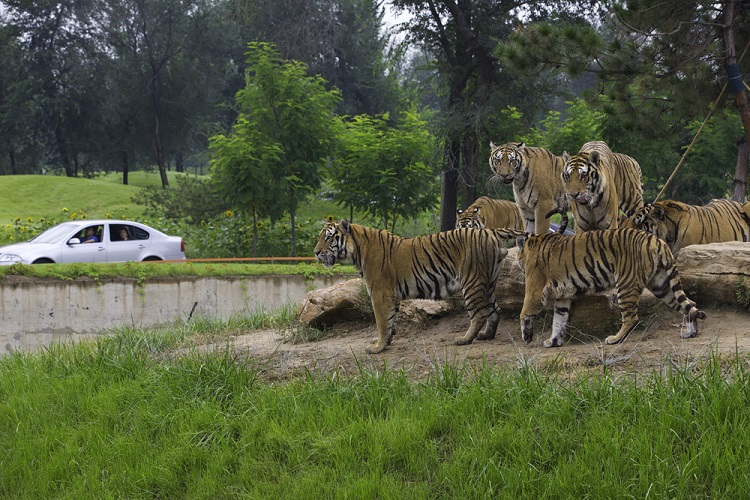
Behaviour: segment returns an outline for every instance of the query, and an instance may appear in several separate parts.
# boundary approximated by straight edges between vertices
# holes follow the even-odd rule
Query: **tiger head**
[[[490,142],[491,152],[489,158],[489,165],[495,177],[499,179],[506,184],[512,183],[522,172],[524,163],[523,158],[524,142],[514,143],[508,143],[503,145],[497,146]]]
[[[327,267],[333,266],[337,261],[351,261],[352,257],[351,238],[350,239],[351,227],[349,221],[343,218],[340,222],[336,222],[324,221],[324,226],[319,235],[318,241],[315,247],[314,251],[315,257]]]
[[[565,162],[562,178],[565,188],[568,197],[573,199],[581,205],[585,205],[594,208],[599,204],[603,195],[600,189],[600,153],[597,151],[584,151],[571,156],[566,152],[563,153],[563,158]]]
[[[661,205],[647,203],[633,214],[631,218],[636,229],[642,230],[654,235],[665,241],[669,239],[667,224],[665,224],[666,214],[665,210]]]
[[[483,229],[485,228],[484,217],[482,216],[480,207],[471,208],[465,211],[461,209],[457,210],[456,225],[456,229],[461,228],[472,228]]]

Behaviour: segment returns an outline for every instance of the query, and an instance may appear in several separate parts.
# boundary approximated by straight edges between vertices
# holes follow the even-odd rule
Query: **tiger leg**
[[[622,288],[618,287],[616,294],[617,302],[621,315],[622,326],[616,335],[608,336],[605,340],[605,344],[615,344],[620,342],[638,325],[638,309],[642,287],[635,286],[635,287]]]
[[[492,311],[487,318],[487,320],[484,328],[477,338],[479,340],[491,340],[495,338],[498,325],[500,320],[499,307],[495,302],[494,306]]]
[[[551,203],[543,203],[540,199],[535,209],[535,226],[533,234],[547,234],[550,228],[551,222],[547,215],[551,215],[558,212],[555,206]]]
[[[571,299],[559,299],[555,301],[554,308],[554,315],[553,320],[552,333],[549,339],[545,340],[543,344],[546,348],[562,346],[568,338],[568,336],[565,331],[570,312],[572,301]]]
[[[396,318],[398,311],[398,305],[393,295],[384,294],[372,294],[372,304],[378,332],[378,336],[377,340],[366,348],[367,354],[374,354],[382,352],[391,342],[396,330]]]
[[[471,344],[478,335],[481,328],[484,326],[486,333],[488,325],[494,322],[495,329],[499,320],[497,314],[494,296],[495,286],[488,284],[496,282],[491,280],[487,281],[480,279],[472,286],[465,286],[463,289],[464,300],[468,311],[471,322],[468,331],[463,337],[456,340],[456,345],[464,345]]]
[[[705,319],[706,315],[705,312],[698,310],[694,302],[687,297],[682,288],[681,282],[676,268],[672,268],[669,274],[666,270],[658,272],[649,285],[649,288],[655,296],[661,300],[671,308],[682,313],[687,319],[687,327],[685,331],[680,333],[681,338],[690,338],[696,336],[698,332],[698,328],[696,322],[697,319]]]
[[[533,338],[532,318],[539,313],[543,309],[542,302],[542,291],[533,289],[534,287],[530,285],[530,281],[527,275],[527,282],[524,303],[520,314],[521,330],[523,340],[527,343],[531,342]]]

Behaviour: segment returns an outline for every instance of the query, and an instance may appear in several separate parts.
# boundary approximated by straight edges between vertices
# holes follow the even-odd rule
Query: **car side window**
[[[131,230],[132,234],[132,239],[137,240],[145,240],[150,238],[150,234],[146,231],[140,228],[133,226],[129,228]]]

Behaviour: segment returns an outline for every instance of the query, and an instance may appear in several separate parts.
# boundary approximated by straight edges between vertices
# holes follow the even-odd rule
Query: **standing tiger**
[[[517,236],[518,261],[525,273],[525,297],[520,317],[523,340],[530,342],[533,336],[532,319],[550,301],[554,301],[554,313],[551,337],[544,342],[545,347],[561,346],[567,338],[565,331],[573,298],[585,294],[602,294],[614,289],[623,324],[617,334],[607,337],[605,341],[608,345],[620,342],[634,329],[638,321],[638,308],[642,292],[645,287],[674,310],[682,312],[688,319],[687,330],[681,337],[688,338],[697,335],[696,319],[704,319],[705,315],[684,293],[672,253],[666,243],[653,235],[634,229],[611,229],[583,232],[570,237],[557,234],[535,235],[521,235],[513,231],[504,231],[504,236]]]
[[[460,287],[470,319],[470,326],[465,336],[455,341],[457,345],[471,344],[479,333],[479,340],[494,338],[499,320],[494,294],[501,267],[501,261],[507,254],[504,241],[491,230],[475,229],[460,229],[412,238],[401,238],[387,231],[364,227],[343,219],[339,222],[326,222],[320,234],[314,252],[318,260],[328,267],[339,261],[351,262],[361,274],[371,298],[378,332],[378,340],[367,348],[367,353],[379,353],[389,345],[396,332],[396,318],[400,301],[407,298],[440,299],[447,298]]]
[[[714,199],[704,206],[695,206],[672,200],[661,201],[645,205],[632,216],[633,223],[636,228],[649,232],[666,241],[671,251],[676,254],[680,249],[688,245],[734,241],[750,242],[750,202],[743,204],[732,200]]]
[[[524,230],[524,225],[522,216],[516,203],[510,201],[493,199],[486,196],[482,196],[476,200],[465,210],[458,210],[456,220],[456,228],[475,228],[484,229],[507,228],[520,230]]]
[[[543,234],[549,232],[550,224],[548,217],[552,213],[561,213],[562,217],[561,227],[563,231],[567,225],[567,212],[569,208],[562,179],[564,160],[545,149],[537,147],[527,147],[524,142],[503,144],[498,146],[490,142],[491,152],[489,158],[489,164],[495,178],[506,184],[512,184],[514,197],[524,221],[526,233]]]
[[[626,155],[612,152],[603,141],[592,141],[583,145],[578,153],[570,157],[566,151],[563,155],[565,162],[562,178],[566,193],[572,201],[572,209],[577,227],[582,231],[597,229],[619,228],[620,210],[629,216],[643,206],[642,172],[637,161]]]

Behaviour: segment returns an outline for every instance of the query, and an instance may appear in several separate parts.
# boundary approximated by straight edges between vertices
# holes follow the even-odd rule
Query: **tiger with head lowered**
[[[546,234],[550,227],[549,215],[553,213],[562,213],[561,231],[567,226],[567,214],[569,203],[566,198],[564,186],[561,179],[565,162],[562,158],[545,149],[537,147],[527,147],[524,142],[503,144],[498,146],[490,142],[489,164],[495,178],[506,184],[512,183],[514,198],[524,220],[526,232],[534,234]]]
[[[484,229],[507,228],[520,230],[524,230],[524,223],[517,204],[510,201],[493,199],[486,196],[482,196],[476,200],[465,210],[458,210],[456,220],[456,228],[475,228]]]
[[[572,204],[572,210],[577,228],[583,231],[598,229],[614,229],[620,226],[620,209],[628,216],[643,206],[642,174],[639,163],[627,155],[612,152],[603,141],[592,141],[583,145],[577,154],[571,156],[564,152],[563,157],[565,162],[562,177],[566,193]]]
[[[543,342],[545,347],[561,346],[567,338],[565,331],[573,298],[585,294],[604,294],[613,289],[621,313],[622,325],[619,331],[605,340],[608,345],[620,342],[636,327],[638,320],[638,308],[642,292],[646,287],[671,308],[684,314],[688,321],[684,339],[697,335],[696,319],[704,319],[705,315],[684,293],[673,255],[666,243],[655,236],[635,229],[627,228],[581,232],[571,237],[557,234],[531,235],[504,230],[505,237],[517,236],[518,261],[525,274],[525,298],[520,316],[522,337],[527,342],[531,342],[533,334],[532,319],[549,302],[554,301],[554,313],[551,337]]]
[[[750,202],[743,204],[732,200],[716,199],[703,206],[695,206],[672,200],[661,201],[645,205],[632,216],[633,225],[664,240],[675,254],[682,248],[689,245],[735,241],[750,242]]]
[[[325,222],[314,251],[315,255],[326,267],[338,262],[351,262],[360,272],[371,298],[378,332],[377,341],[366,349],[369,354],[381,352],[390,344],[396,332],[396,318],[400,301],[407,298],[438,299],[447,298],[460,287],[471,322],[467,333],[455,343],[459,345],[471,344],[477,336],[481,340],[494,338],[499,320],[494,294],[501,267],[501,262],[506,255],[505,240],[499,237],[491,230],[465,228],[412,238],[401,238],[387,231],[364,227],[343,219],[339,222]]]

